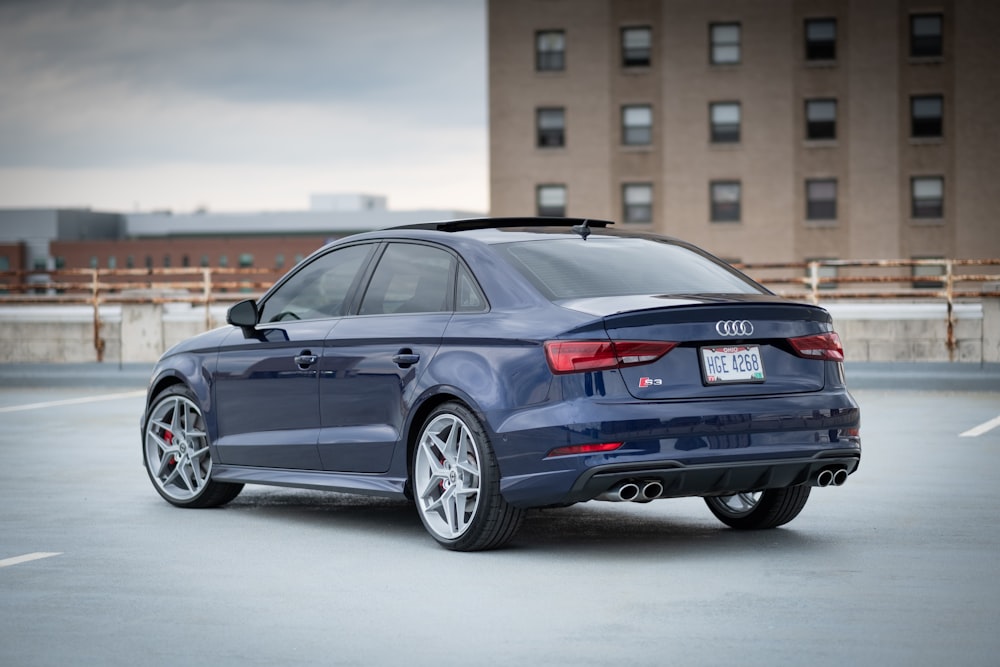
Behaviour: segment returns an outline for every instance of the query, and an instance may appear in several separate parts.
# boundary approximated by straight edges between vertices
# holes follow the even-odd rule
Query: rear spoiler
[[[579,218],[551,217],[500,217],[496,218],[475,218],[411,224],[387,228],[394,230],[426,230],[452,232],[497,228],[540,227],[580,227],[584,226],[604,228],[615,223],[613,221]]]

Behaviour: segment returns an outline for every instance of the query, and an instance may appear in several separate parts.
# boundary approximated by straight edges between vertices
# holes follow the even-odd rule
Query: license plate
[[[711,385],[729,383],[744,383],[765,382],[764,366],[758,345],[736,345],[734,346],[702,347],[700,351],[701,355],[703,379],[706,385]]]

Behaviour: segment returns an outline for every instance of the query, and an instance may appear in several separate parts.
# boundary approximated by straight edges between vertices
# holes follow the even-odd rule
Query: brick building
[[[490,0],[488,11],[491,211],[492,215],[557,214],[614,219],[624,226],[680,236],[733,261],[797,261],[816,258],[1000,257],[1000,227],[993,200],[1000,146],[995,110],[1000,107],[1000,78],[997,74],[1000,3],[990,0],[637,0]]]

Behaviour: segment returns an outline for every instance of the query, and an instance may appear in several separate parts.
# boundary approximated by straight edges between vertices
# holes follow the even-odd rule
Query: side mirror
[[[255,328],[258,322],[258,311],[255,301],[251,300],[245,300],[237,303],[230,307],[227,312],[226,321],[231,325],[238,326],[246,330]]]

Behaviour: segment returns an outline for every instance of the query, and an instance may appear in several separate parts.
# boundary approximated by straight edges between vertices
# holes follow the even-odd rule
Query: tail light
[[[608,442],[606,443],[600,443],[580,445],[575,445],[559,447],[552,450],[547,454],[546,458],[570,455],[598,453],[613,451],[622,447],[623,442]]]
[[[802,358],[833,361],[844,361],[844,356],[841,341],[837,333],[833,332],[828,333],[792,338],[788,340],[796,354]]]
[[[628,366],[640,365],[656,361],[678,345],[674,342],[648,341],[591,341],[557,340],[544,343],[546,358],[553,373],[560,374],[587,371],[610,370]]]

